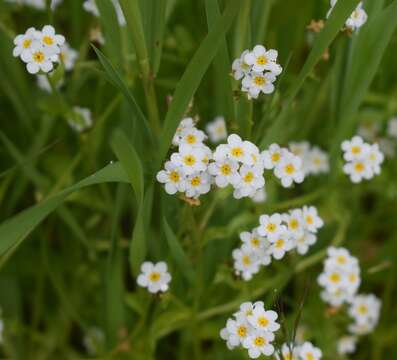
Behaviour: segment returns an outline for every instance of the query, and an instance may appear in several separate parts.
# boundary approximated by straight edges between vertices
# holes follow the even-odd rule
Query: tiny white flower
[[[305,255],[308,251],[310,246],[311,246],[316,243],[317,239],[316,235],[313,234],[307,231],[305,231],[300,234],[295,237],[294,236],[295,245],[297,252],[301,255]]]
[[[276,75],[270,72],[264,73],[256,72],[252,72],[244,77],[242,81],[242,90],[249,93],[249,97],[256,99],[261,92],[265,94],[269,94],[273,92],[275,88],[273,83],[276,79]]]
[[[282,259],[287,252],[294,248],[294,243],[291,238],[290,234],[288,231],[284,231],[286,232],[279,233],[277,237],[271,240],[272,244],[270,248],[271,253],[276,260],[278,260]]]
[[[76,61],[78,56],[78,52],[75,49],[71,48],[69,44],[65,42],[60,48],[59,58],[62,63],[63,63],[66,71],[68,71],[72,70]]]
[[[244,348],[248,349],[248,353],[250,358],[254,359],[258,358],[262,354],[268,356],[272,355],[274,352],[274,347],[271,343],[274,339],[275,335],[271,332],[267,332],[258,330],[253,330],[243,342]]]
[[[60,47],[61,46],[65,43],[65,37],[62,35],[56,34],[55,31],[54,27],[50,25],[45,25],[42,29],[41,31],[36,31],[35,36],[40,42],[40,44],[44,47],[52,54],[59,54],[61,50]]]
[[[165,191],[169,194],[174,194],[178,192],[184,192],[186,188],[186,184],[185,177],[183,171],[181,167],[168,160],[164,165],[165,169],[158,172],[156,177],[159,182],[165,184]]]
[[[279,145],[275,144],[271,144],[268,150],[263,151],[261,154],[262,159],[265,169],[271,170],[272,169],[276,167],[282,159],[286,153],[286,149],[280,147]]]
[[[324,224],[323,220],[318,215],[316,207],[312,206],[304,206],[302,210],[302,216],[305,224],[305,228],[309,231],[315,233],[317,232],[319,228],[321,228]]]
[[[57,55],[54,55],[51,50],[38,44],[36,44],[31,47],[30,51],[23,51],[21,56],[21,60],[26,63],[26,67],[28,72],[32,74],[36,74],[40,71],[47,73],[53,70],[53,62],[57,61]]]
[[[250,280],[254,274],[258,273],[260,268],[260,262],[259,257],[257,252],[252,250],[245,244],[241,248],[235,249],[232,253],[234,260],[234,267],[237,273],[241,275],[244,280]]]
[[[240,238],[243,243],[248,244],[246,245],[254,251],[267,248],[268,242],[265,237],[260,236],[256,230],[255,228],[252,232],[247,232],[247,231],[240,233]]]
[[[207,157],[206,151],[201,147],[193,146],[182,144],[179,148],[179,152],[171,154],[171,161],[178,165],[182,167],[186,175],[190,175],[199,172],[207,170],[207,165],[204,161]]]
[[[300,346],[295,344],[282,343],[281,352],[282,357],[280,357],[277,353],[276,355],[276,359],[279,360],[299,360]]]
[[[21,56],[23,52],[30,52],[33,46],[38,44],[38,40],[35,36],[36,32],[36,28],[32,27],[26,30],[25,34],[21,34],[16,36],[14,40],[15,47],[13,50],[13,57],[17,57]]]
[[[248,52],[250,51],[246,50],[241,54],[240,58],[235,59],[232,64],[232,73],[235,80],[239,80],[241,79],[250,72],[252,67],[246,63],[244,59],[246,54],[250,53]]]
[[[380,300],[373,294],[367,295],[358,295],[354,297],[349,308],[349,315],[354,319],[357,324],[376,324],[378,321],[380,312],[381,304]]]
[[[282,218],[280,214],[276,213],[270,216],[268,215],[261,215],[259,219],[259,223],[260,223],[259,227],[257,229],[258,234],[265,237],[266,235],[269,239],[275,239],[280,235],[278,234],[284,233],[286,229],[285,225],[282,225]]]
[[[287,214],[283,214],[283,219],[286,224],[289,231],[294,237],[299,235],[303,233],[305,226],[305,220],[303,216],[303,211],[300,209],[293,209]]]
[[[240,317],[236,320],[230,319],[227,321],[226,328],[229,334],[228,339],[229,344],[233,347],[237,346],[242,345],[243,342],[247,337],[249,333],[249,325],[246,319],[244,319]]]
[[[337,344],[337,348],[338,354],[342,355],[351,354],[355,352],[357,344],[357,337],[353,336],[344,336],[338,340]]]
[[[224,118],[220,116],[218,116],[211,122],[207,124],[206,129],[207,132],[212,143],[216,143],[220,141],[225,140],[227,137],[227,133],[226,124]]]
[[[304,178],[304,173],[302,169],[302,160],[298,157],[292,154],[286,154],[277,165],[274,171],[275,176],[280,179],[283,187],[290,187],[294,182],[299,183],[303,182]]]
[[[239,166],[237,161],[226,159],[211,163],[208,168],[208,172],[215,177],[215,182],[218,187],[223,188],[232,183],[234,177],[237,173]]]
[[[193,119],[189,117],[190,118],[184,118],[180,123],[177,128],[174,136],[172,142],[174,146],[178,146],[179,145],[181,140],[181,136],[184,131],[193,129],[195,128],[195,124]]]
[[[193,146],[197,145],[201,145],[206,138],[207,138],[204,132],[195,128],[193,128],[183,129],[180,135],[180,141],[179,145],[184,144]]]
[[[213,156],[215,161],[219,161],[223,160],[227,158],[240,162],[247,165],[254,165],[254,160],[251,153],[252,147],[248,141],[243,141],[240,136],[234,134],[230,134],[227,139],[227,144],[218,145],[215,151]]]
[[[345,174],[349,175],[352,182],[354,183],[358,183],[362,181],[364,179],[368,180],[372,178],[374,175],[374,171],[372,167],[370,166],[369,162],[364,159],[360,159],[362,160],[355,160],[351,162],[346,163],[343,167],[343,170]]]
[[[367,157],[369,163],[373,171],[376,175],[380,174],[381,170],[380,164],[381,165],[382,164],[384,160],[384,156],[382,152],[380,151],[379,146],[378,144],[373,144],[371,145],[370,145]]]
[[[137,282],[139,286],[147,288],[150,293],[164,292],[168,290],[171,277],[167,269],[167,264],[164,262],[159,262],[155,264],[151,262],[144,262],[141,267],[141,274],[137,277]]]
[[[263,187],[255,192],[252,196],[250,196],[253,202],[256,203],[263,203],[265,202],[267,198],[267,194],[265,188],[266,187]]]
[[[78,132],[82,132],[92,126],[92,117],[90,109],[77,106],[76,106],[74,107],[73,108],[73,112],[69,115],[67,120],[70,127],[71,127]]]
[[[253,51],[249,52],[244,55],[244,62],[252,67],[253,72],[258,72],[270,71],[276,75],[280,74],[282,70],[280,66],[276,62],[278,53],[275,49],[266,50],[264,46],[260,45],[256,45],[253,49]]]
[[[347,20],[345,24],[347,28],[351,29],[353,31],[360,28],[361,27],[365,24],[368,18],[368,16],[364,9],[362,7],[362,3],[360,3]]]
[[[313,346],[313,344],[309,342],[305,342],[301,345],[300,350],[300,358],[303,360],[318,360],[322,358],[322,351],[318,348]]]
[[[265,186],[265,180],[263,176],[263,172],[252,166],[242,165],[238,173],[232,177],[232,183],[235,189],[233,194],[236,199],[240,199],[240,198],[254,195],[257,190]]]
[[[328,173],[330,169],[329,158],[328,154],[319,148],[315,146],[314,145],[307,155],[307,170],[309,174],[313,174],[315,175],[323,173]]]
[[[361,159],[365,156],[369,149],[367,145],[360,136],[354,136],[351,140],[347,140],[343,141],[341,147],[344,152],[343,158],[347,161],[359,160]]]
[[[186,177],[185,186],[186,186],[185,193],[187,197],[192,198],[197,198],[201,195],[209,192],[211,187],[211,179],[210,175],[206,172],[197,172],[190,175]]]

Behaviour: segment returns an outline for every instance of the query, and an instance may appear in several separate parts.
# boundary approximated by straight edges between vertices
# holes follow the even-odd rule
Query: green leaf
[[[115,132],[112,137],[111,144],[113,150],[115,154],[120,161],[130,180],[130,182],[135,192],[136,197],[139,204],[142,204],[143,200],[144,192],[144,181],[143,168],[140,159],[133,146],[122,131],[118,129]]]
[[[321,58],[325,51],[343,27],[346,19],[349,17],[359,2],[359,0],[346,0],[337,2],[331,14],[322,31],[318,35],[309,54],[307,59],[300,72],[289,91],[281,112],[274,123],[267,132],[266,135],[261,143],[262,148],[275,141],[278,135],[282,133],[282,129],[286,126],[286,121],[289,119],[287,115],[293,100],[300,90],[305,80],[313,70],[315,66]]]
[[[129,106],[132,111],[132,119],[135,124],[134,128],[138,133],[143,124],[144,129],[148,135],[150,140],[152,141],[152,134],[145,117],[142,111],[139,106],[122,77],[107,58],[103,54],[102,52],[93,45],[92,46],[98,57],[108,76],[108,80],[121,91],[126,99]]]
[[[190,62],[175,90],[171,104],[166,116],[162,133],[157,167],[159,167],[167,153],[173,136],[187,108],[190,101],[197,89],[204,75],[216,54],[220,45],[240,8],[241,1],[237,0],[230,0],[228,3],[223,15],[218,20],[211,29],[203,41]]]
[[[163,217],[163,225],[164,231],[170,251],[178,266],[181,272],[192,285],[194,282],[195,276],[193,268],[191,262],[185,253],[175,234],[169,225],[165,217]]]
[[[1,263],[2,265],[10,253],[16,250],[23,241],[41,222],[66,200],[69,195],[85,187],[108,182],[128,182],[127,175],[119,163],[109,165],[74,185],[65,189],[58,194],[45,200],[40,203],[25,210],[4,222],[0,226],[0,251]]]

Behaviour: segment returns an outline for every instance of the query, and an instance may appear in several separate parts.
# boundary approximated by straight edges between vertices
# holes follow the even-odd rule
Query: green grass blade
[[[230,0],[222,16],[211,29],[203,41],[190,62],[175,90],[171,104],[166,116],[160,145],[158,167],[165,157],[168,151],[173,136],[180,121],[187,108],[190,101],[198,87],[205,73],[218,51],[220,45],[239,10],[242,1],[234,0]]]
[[[185,253],[175,234],[169,225],[165,217],[163,219],[163,225],[164,231],[166,238],[171,254],[179,268],[181,272],[192,285],[194,282],[195,276],[193,268],[191,262]]]

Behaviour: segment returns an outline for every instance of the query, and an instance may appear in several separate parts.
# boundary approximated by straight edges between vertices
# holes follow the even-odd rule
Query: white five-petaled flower
[[[54,27],[50,25],[45,25],[42,29],[41,31],[36,31],[35,36],[39,41],[41,45],[47,49],[52,54],[58,54],[62,51],[60,47],[65,43],[65,37],[62,35],[56,34],[55,31]]]
[[[271,253],[273,257],[277,260],[278,260],[282,259],[287,252],[294,248],[294,242],[293,242],[289,232],[288,231],[284,231],[284,232],[279,233],[277,237],[276,237],[271,240],[272,244],[270,248]]]
[[[241,79],[251,71],[251,66],[246,63],[244,59],[246,54],[250,53],[248,52],[250,51],[246,50],[241,54],[240,58],[235,59],[232,64],[232,73],[235,80],[239,80]]]
[[[269,94],[273,92],[275,88],[274,87],[273,83],[276,79],[276,76],[272,73],[269,72],[265,73],[255,72],[251,72],[253,73],[248,74],[243,78],[242,83],[242,90],[248,93],[249,97],[256,99],[261,92],[265,94]]]
[[[57,61],[58,56],[49,49],[37,43],[31,47],[30,51],[22,52],[21,57],[22,61],[26,63],[26,67],[29,73],[36,74],[40,71],[47,73],[53,70],[53,63]]]
[[[222,144],[217,147],[214,154],[214,161],[222,160],[228,158],[242,163],[248,165],[254,165],[254,160],[251,155],[251,143],[247,141],[243,141],[240,136],[234,134],[230,134],[227,139],[227,144]]]
[[[278,53],[275,49],[266,50],[264,46],[260,45],[256,45],[253,49],[253,51],[249,52],[244,55],[244,62],[250,66],[252,66],[252,70],[257,73],[267,71],[274,73],[274,75],[278,75],[281,73],[282,69],[280,65],[276,63],[277,59]]]
[[[59,59],[63,64],[65,68],[66,72],[72,70],[76,61],[78,56],[78,52],[75,49],[71,48],[69,44],[65,42],[60,48]]]
[[[245,243],[241,248],[233,250],[232,255],[234,259],[234,266],[236,273],[242,277],[246,281],[251,279],[253,275],[259,272],[260,266],[261,264],[259,256],[259,252],[253,250],[248,246]]]
[[[272,332],[266,332],[258,330],[253,330],[247,337],[243,342],[243,346],[248,350],[248,354],[250,358],[254,359],[258,358],[262,354],[268,356],[272,355],[274,352],[274,347],[271,343],[275,337]]]
[[[237,199],[248,196],[253,196],[257,190],[263,188],[265,184],[265,180],[263,176],[263,171],[253,166],[242,165],[238,173],[232,177],[232,183],[235,189],[234,192],[234,197]]]
[[[344,155],[343,156],[346,161],[350,161],[359,160],[363,158],[369,150],[369,147],[363,140],[360,136],[354,136],[351,140],[347,140],[343,141],[341,146],[343,151],[344,151]]]
[[[268,149],[262,152],[261,155],[265,169],[269,169],[270,170],[275,168],[279,163],[287,152],[286,148],[282,148],[277,144],[271,144]]]
[[[361,1],[357,6],[356,8],[346,21],[345,24],[346,28],[351,29],[349,30],[354,31],[358,29],[363,26],[366,22],[368,18],[367,14],[363,8],[363,5]],[[330,1],[331,5],[331,9],[327,12],[327,17],[329,17],[335,6],[337,2],[337,0],[332,0]]]
[[[211,177],[207,172],[203,171],[202,172],[198,172],[188,175],[186,179],[185,189],[185,193],[187,197],[192,198],[198,198],[200,195],[208,193],[210,191],[211,183]]]
[[[318,229],[322,227],[324,224],[323,220],[318,216],[318,213],[316,207],[312,206],[304,206],[302,210],[302,216],[305,223],[305,228],[311,232],[316,233]]]
[[[15,47],[13,51],[13,57],[17,57],[21,56],[23,52],[29,52],[32,48],[33,46],[38,44],[38,40],[35,36],[36,32],[35,28],[31,27],[26,30],[25,34],[21,34],[16,36],[14,40]]]
[[[182,133],[186,131],[186,130],[190,130],[194,128],[195,128],[195,123],[193,119],[193,118],[188,117],[183,119],[182,120],[178,126],[174,135],[172,142],[174,146],[176,146],[180,145]]]
[[[318,360],[322,358],[322,351],[318,348],[313,346],[313,344],[309,342],[305,342],[301,345],[300,350],[300,358],[303,360]]]
[[[285,187],[290,187],[294,182],[299,183],[303,182],[304,178],[304,173],[302,167],[302,162],[301,158],[290,153],[290,154],[285,155],[277,165],[274,171],[275,176],[281,180],[281,184]]]
[[[147,288],[150,293],[164,292],[168,290],[170,281],[171,281],[171,276],[168,271],[166,262],[159,262],[155,264],[151,262],[144,262],[141,266],[141,274],[137,277],[137,282],[139,286]]]
[[[351,354],[355,352],[357,344],[357,337],[353,336],[349,336],[347,335],[340,338],[337,343],[337,350],[338,354],[342,355]]]
[[[257,229],[258,234],[262,236],[267,236],[272,242],[272,240],[277,238],[281,233],[285,232],[286,228],[285,225],[282,225],[282,218],[280,214],[276,213],[270,216],[268,215],[261,215],[259,219],[260,226]]]
[[[208,170],[211,175],[214,176],[216,185],[221,188],[223,188],[230,184],[232,184],[234,176],[238,174],[237,173],[239,166],[238,162],[227,158],[224,159],[224,160],[213,162],[209,165]]]
[[[218,143],[218,142],[226,139],[227,137],[227,132],[225,120],[222,116],[218,116],[211,122],[207,124],[206,129],[207,132],[212,143]]]
[[[202,147],[193,146],[182,144],[179,148],[179,152],[171,154],[171,161],[177,165],[182,166],[183,169],[186,175],[191,175],[195,173],[205,171],[208,165],[205,162],[207,155]]]
[[[249,323],[255,328],[261,331],[274,332],[278,330],[280,326],[276,321],[278,317],[277,313],[275,311],[269,310],[266,311],[263,306],[259,305],[254,307],[252,314],[247,317]]]
[[[164,166],[165,170],[162,170],[158,172],[156,177],[159,182],[165,184],[165,191],[169,194],[174,194],[178,192],[184,192],[186,188],[186,183],[185,178],[182,167],[177,165],[170,161],[167,161]]]

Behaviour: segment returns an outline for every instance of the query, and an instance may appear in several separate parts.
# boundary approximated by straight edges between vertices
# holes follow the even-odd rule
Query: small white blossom
[[[264,187],[260,189],[259,189],[251,196],[250,196],[253,202],[256,203],[263,203],[265,202],[267,198],[267,194],[265,189]]]
[[[248,354],[250,358],[254,359],[258,358],[261,354],[268,356],[272,355],[274,352],[274,347],[271,343],[274,339],[274,334],[270,332],[265,332],[257,330],[252,330],[243,343],[244,348],[248,349]]]
[[[60,52],[59,57],[60,61],[62,62],[64,66],[66,71],[68,71],[72,70],[76,61],[78,56],[78,52],[75,49],[71,48],[69,44],[65,42],[60,48]]]
[[[179,152],[171,154],[171,161],[177,165],[182,167],[186,175],[191,175],[198,172],[206,171],[207,167],[205,160],[207,156],[206,151],[201,147],[186,145],[182,144],[179,148]]]
[[[218,116],[211,122],[207,124],[206,129],[207,132],[212,143],[218,143],[218,142],[226,139],[227,137],[227,133],[226,124],[224,118],[220,116]]]
[[[78,132],[82,132],[92,126],[92,117],[90,109],[77,106],[76,106],[74,107],[73,108],[73,112],[69,115],[67,120],[70,127],[77,131]]]
[[[279,163],[285,155],[287,152],[287,150],[283,148],[276,144],[270,144],[269,149],[262,152],[261,155],[265,169],[269,169],[270,170],[275,168]]]
[[[223,188],[232,183],[235,175],[237,176],[239,165],[237,161],[226,159],[219,161],[211,163],[208,168],[209,173],[215,178],[215,182],[218,187]]]
[[[342,355],[351,354],[355,352],[357,344],[357,337],[353,336],[344,336],[338,340],[337,344],[337,348],[338,354]]]
[[[282,223],[282,218],[281,214],[275,213],[270,216],[268,215],[261,215],[259,219],[260,226],[257,229],[258,234],[262,236],[267,237],[271,240],[276,239],[278,236],[286,231],[286,227]]]
[[[234,259],[234,267],[238,275],[241,275],[244,280],[250,280],[254,274],[258,273],[260,268],[260,264],[259,253],[253,250],[245,244],[241,248],[233,250],[232,255]]]
[[[318,348],[313,346],[313,344],[309,342],[304,342],[300,347],[300,359],[305,360],[318,360],[322,358],[322,351]]]
[[[272,73],[268,72],[266,73],[252,72],[244,77],[242,81],[242,91],[248,92],[249,97],[254,99],[258,98],[258,97],[261,92],[265,94],[269,94],[273,92],[275,88],[273,84],[277,77]]]
[[[165,184],[165,191],[169,194],[174,194],[178,192],[184,192],[186,189],[186,185],[185,176],[181,167],[168,160],[164,165],[165,169],[158,172],[156,177],[159,182]]]
[[[192,198],[197,198],[201,195],[209,192],[211,187],[211,179],[210,175],[206,172],[199,172],[188,175],[186,179],[186,188],[185,193],[187,197]]]
[[[240,80],[251,71],[251,66],[246,63],[244,59],[246,54],[250,53],[248,52],[250,51],[246,50],[241,54],[240,58],[235,59],[232,64],[232,73],[235,80]]]
[[[151,262],[144,262],[141,267],[141,274],[137,277],[137,282],[139,286],[147,288],[150,293],[164,292],[168,290],[171,277],[167,269],[167,264],[164,262],[159,262],[155,264]]]
[[[13,50],[13,57],[17,57],[21,56],[23,52],[30,52],[33,46],[38,44],[39,42],[37,38],[35,37],[36,31],[35,27],[31,27],[26,30],[25,34],[21,34],[16,36],[14,40],[15,47]]]
[[[195,128],[195,124],[193,119],[191,118],[184,118],[182,120],[177,128],[172,142],[174,146],[179,146],[181,141],[181,136],[183,132],[190,130]]]
[[[291,238],[290,233],[287,231],[283,231],[285,232],[279,233],[277,237],[271,240],[272,244],[270,248],[271,253],[273,257],[277,260],[278,260],[282,259],[287,252],[294,248],[294,243]]]
[[[41,31],[36,31],[35,36],[43,47],[44,47],[52,54],[59,54],[61,50],[61,46],[65,43],[65,37],[62,35],[56,34],[55,31],[54,27],[50,25],[45,25],[42,29]]]
[[[264,46],[260,45],[256,45],[253,49],[253,51],[249,52],[244,55],[244,62],[252,67],[253,72],[258,73],[266,71],[270,71],[276,75],[280,74],[282,70],[280,65],[276,64],[278,53],[275,49],[266,50]]]
[[[262,170],[252,166],[242,165],[238,173],[234,175],[232,179],[232,183],[235,189],[233,194],[236,199],[239,199],[243,197],[252,196],[256,193],[257,190],[263,188],[265,184],[265,180],[263,176],[263,172]]]
[[[274,171],[275,176],[281,180],[281,184],[285,187],[290,187],[294,182],[299,183],[303,182],[304,178],[304,174],[302,166],[303,166],[302,161],[299,157],[292,154],[287,154],[289,155],[285,155],[277,165]]]

